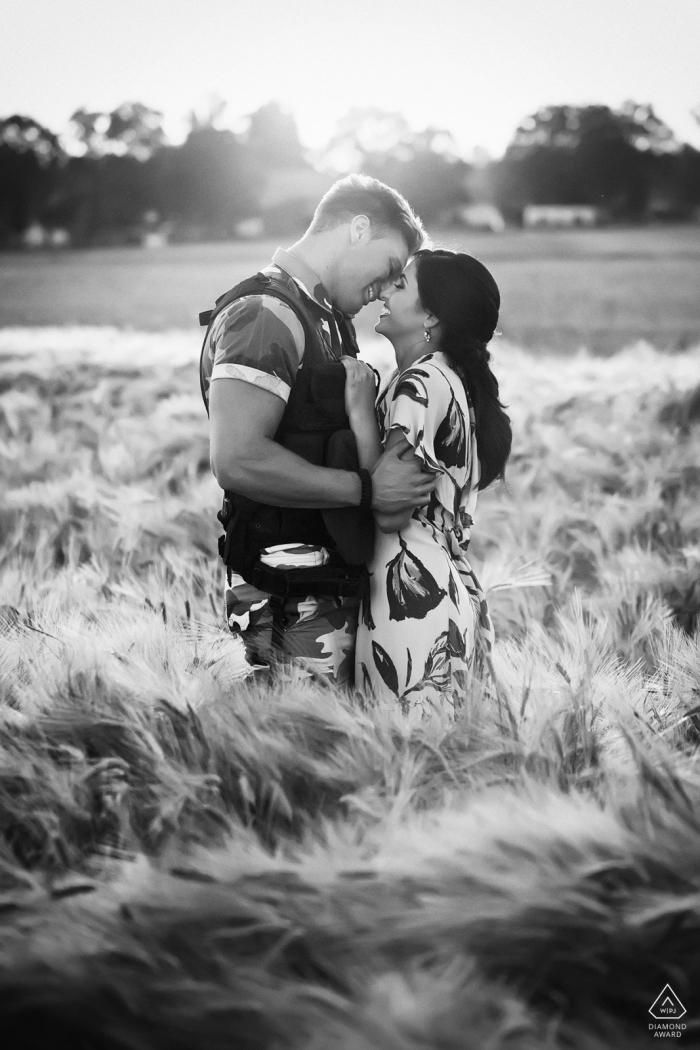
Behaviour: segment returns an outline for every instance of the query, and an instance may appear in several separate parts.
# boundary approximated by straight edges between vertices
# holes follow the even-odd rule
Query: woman
[[[492,644],[492,627],[484,595],[466,557],[478,493],[503,474],[511,444],[511,426],[498,397],[498,384],[490,368],[487,346],[497,324],[501,296],[489,271],[472,256],[445,250],[420,251],[398,280],[380,295],[385,304],[375,329],[393,343],[398,367],[377,399],[375,416],[373,377],[368,367],[359,363],[347,365],[346,406],[357,442],[361,466],[371,468],[384,447],[398,445],[407,454],[416,454],[437,481],[428,505],[390,517],[378,515],[375,553],[369,568],[370,584],[363,605],[356,650],[356,685],[400,700],[405,710],[448,701],[463,693],[475,668],[475,651],[487,654]]]

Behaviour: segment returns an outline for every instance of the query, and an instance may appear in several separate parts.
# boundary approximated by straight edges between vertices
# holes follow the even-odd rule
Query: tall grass
[[[700,772],[697,759],[700,725],[698,635],[700,349],[666,357],[643,344],[610,358],[534,358],[507,344],[494,352],[517,435],[506,483],[482,496],[471,554],[488,593],[497,631],[493,681],[467,698],[456,720],[408,722],[396,708],[286,672],[275,679],[240,680],[235,643],[222,627],[220,576],[214,555],[218,493],[209,473],[206,422],[199,400],[193,350],[184,337],[51,329],[0,333],[0,1014],[4,1048],[70,1044],[90,1048],[340,1047],[344,1050],[640,1047],[650,1037],[648,1008],[668,981],[686,1006],[686,1043],[697,1038],[700,1015]]]

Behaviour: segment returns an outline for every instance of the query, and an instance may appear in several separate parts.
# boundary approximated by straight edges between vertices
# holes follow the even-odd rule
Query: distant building
[[[24,230],[21,239],[22,246],[29,249],[36,249],[48,247],[55,248],[62,248],[70,246],[70,235],[68,230],[60,228],[47,229],[38,222],[34,222]]]
[[[160,230],[149,230],[144,233],[142,239],[142,247],[150,249],[159,249],[165,247],[169,242],[169,232],[165,229]]]
[[[600,209],[593,206],[583,205],[526,205],[523,211],[523,226],[530,229],[539,227],[558,228],[592,227],[598,224],[601,218]]]
[[[265,229],[264,220],[258,216],[243,220],[236,225],[234,231],[237,238],[253,240],[260,238],[264,235]]]
[[[502,214],[495,205],[488,203],[475,203],[461,206],[458,211],[456,218],[459,223],[473,230],[485,231],[499,233],[504,231],[506,225]]]
[[[22,242],[25,247],[31,249],[39,248],[44,246],[46,238],[46,230],[38,222],[34,222],[25,229],[22,235]]]
[[[48,231],[48,242],[51,247],[62,248],[70,246],[70,242],[71,240],[69,231],[62,228],[55,228]]]

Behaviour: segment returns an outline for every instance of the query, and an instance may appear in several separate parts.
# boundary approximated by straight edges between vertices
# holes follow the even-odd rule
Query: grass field
[[[507,482],[483,494],[474,531],[472,561],[488,593],[497,632],[494,687],[470,697],[453,725],[437,717],[413,725],[391,707],[290,676],[271,684],[237,681],[233,641],[222,628],[220,577],[214,554],[218,493],[209,473],[206,422],[199,398],[192,333],[121,333],[113,329],[0,329],[0,1029],[2,1050],[66,1045],[92,1050],[330,1050],[633,1050],[653,1043],[648,1010],[668,981],[686,1008],[680,1042],[690,1047],[700,1040],[700,818],[698,614],[700,610],[700,346],[670,355],[643,344],[610,357],[531,355],[502,339],[494,360],[513,419],[515,442]],[[65,274],[74,256],[17,262]],[[182,252],[186,271],[197,253]]]
[[[567,352],[584,346],[602,354],[616,351],[642,338],[662,349],[682,349],[700,339],[700,226],[584,230],[577,232],[508,232],[500,236],[449,230],[430,231],[438,243],[462,247],[483,260],[492,269],[502,291],[501,328],[505,338],[534,350],[547,349]],[[155,331],[172,328],[195,328],[199,311],[208,308],[219,293],[265,264],[276,247],[276,242],[189,245],[150,250],[131,248],[48,253],[0,255],[0,326],[69,324],[105,325]],[[370,336],[378,309],[367,308],[359,317],[358,329],[362,338]]]

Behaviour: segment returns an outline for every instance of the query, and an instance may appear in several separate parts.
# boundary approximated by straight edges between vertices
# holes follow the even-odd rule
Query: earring
[[[430,329],[426,327],[424,330],[424,339],[426,343],[430,343],[432,336]]]

